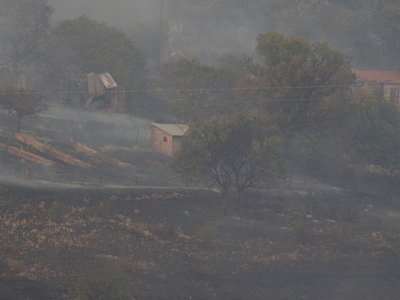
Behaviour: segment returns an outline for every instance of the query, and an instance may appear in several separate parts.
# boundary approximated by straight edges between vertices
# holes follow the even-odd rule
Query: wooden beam
[[[19,157],[28,161],[34,162],[34,163],[38,164],[52,167],[57,168],[63,168],[63,166],[57,163],[47,159],[40,156],[24,150],[19,149],[15,147],[5,145],[0,143],[0,150],[5,150],[12,155]]]
[[[98,157],[105,162],[114,166],[121,168],[130,168],[140,172],[140,168],[131,164],[122,161],[116,158],[107,155],[103,155],[99,153],[95,150],[81,143],[72,140],[71,144],[74,149],[79,152],[83,153],[87,155],[94,155]]]
[[[44,144],[32,137],[24,134],[19,133],[15,133],[15,138],[19,141],[24,143],[39,151],[71,165],[78,166],[84,168],[90,168],[92,169],[97,168],[96,167],[88,163],[82,161],[76,158],[62,152]]]

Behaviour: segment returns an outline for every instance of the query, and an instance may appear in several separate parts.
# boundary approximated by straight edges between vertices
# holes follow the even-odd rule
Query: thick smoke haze
[[[65,188],[85,186],[128,186],[132,185],[141,186],[160,186],[174,179],[175,186],[183,184],[172,171],[166,168],[160,168],[161,165],[167,165],[169,158],[155,152],[150,151],[152,120],[129,115],[105,111],[85,110],[79,110],[58,105],[50,105],[49,109],[33,116],[25,116],[21,123],[22,133],[32,137],[52,148],[92,165],[96,169],[78,167],[63,162],[27,146],[25,150],[61,164],[62,168],[46,166],[12,155],[6,151],[0,151],[0,182],[17,186],[28,186],[38,188],[44,188],[50,186]],[[3,144],[19,148],[21,147],[12,136],[8,137],[3,133],[7,130],[16,128],[14,122],[9,122],[9,117],[6,112],[0,111],[1,132],[0,137]],[[74,142],[85,145],[95,150],[97,154],[87,155],[75,150],[71,142]],[[102,159],[106,156],[131,166],[116,165]],[[27,170],[31,170],[31,177],[26,177]]]
[[[208,63],[212,61],[212,55],[217,54],[230,53],[239,55],[253,53],[257,34],[272,29],[261,12],[256,11],[250,16],[238,8],[231,8],[222,14],[211,15],[205,14],[200,11],[197,15],[196,10],[202,7],[197,4],[192,6],[181,1],[164,1],[162,20],[167,37],[163,37],[163,61],[168,61],[176,56],[197,57]],[[161,0],[101,1],[89,0],[85,1],[73,0],[69,1],[49,0],[49,4],[55,7],[54,22],[69,18],[75,18],[84,14],[96,20],[121,29],[126,33],[132,36],[139,47],[143,35],[147,34],[143,28],[143,24],[152,27],[153,40],[159,38],[159,26],[161,19]],[[144,51],[153,52],[155,49],[140,49]],[[158,44],[152,44],[153,48]],[[138,30],[143,31],[138,34]]]
[[[163,2],[163,22],[165,34],[163,42],[163,61],[169,61],[176,56],[197,57],[206,63],[210,63],[214,54],[228,53],[237,55],[246,54],[253,55],[257,35],[272,30],[277,30],[287,35],[303,36],[313,40],[327,40],[332,47],[351,56],[355,67],[360,69],[387,69],[400,68],[392,61],[399,61],[398,30],[398,0],[366,1],[325,1],[319,0],[285,1],[269,1],[255,0],[249,1],[227,0],[210,1],[174,0],[123,0],[109,1],[101,0],[71,1],[50,0],[47,2],[55,8],[54,22],[67,18],[74,18],[84,14],[98,21],[103,21],[112,26],[120,28],[134,39],[142,52],[154,52],[145,54],[154,58],[158,46],[161,6]],[[145,39],[150,39],[153,43],[145,48],[141,45]]]
[[[121,28],[135,21],[146,21],[160,18],[160,12],[161,6],[159,0],[130,0],[108,1],[85,0],[87,1],[75,0],[64,1],[56,0],[49,0],[48,3],[55,8],[54,20],[56,21],[68,18],[76,18],[83,14],[84,14],[96,20],[105,22],[112,26]]]

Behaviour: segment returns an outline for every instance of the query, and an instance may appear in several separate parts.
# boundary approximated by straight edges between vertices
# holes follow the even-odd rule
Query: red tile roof
[[[363,71],[357,70],[353,70],[353,73],[355,73],[357,77],[363,80],[370,82],[384,83],[391,84],[400,84],[400,74],[394,71],[373,71],[367,70]]]

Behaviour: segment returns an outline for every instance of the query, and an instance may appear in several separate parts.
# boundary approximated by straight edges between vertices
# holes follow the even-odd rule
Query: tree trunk
[[[224,215],[228,214],[227,213],[228,201],[228,191],[224,191],[224,193],[223,191],[224,197],[223,202],[224,200],[223,209]]]
[[[242,198],[243,190],[237,190],[237,208],[236,206],[237,211],[239,211],[242,205]]]
[[[294,168],[294,164],[292,161],[291,165],[290,178],[289,183],[289,187],[291,187],[292,180],[293,178]]]

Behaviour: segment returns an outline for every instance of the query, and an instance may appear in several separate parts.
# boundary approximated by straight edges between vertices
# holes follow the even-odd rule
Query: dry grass
[[[293,230],[294,234],[294,238],[296,242],[302,245],[306,245],[308,243],[310,231],[309,233],[309,226],[308,226],[306,218],[304,216],[300,216],[292,225]]]
[[[198,243],[213,243],[215,240],[216,236],[218,232],[218,226],[215,224],[211,223],[207,223],[197,229],[193,235],[192,240]]]

